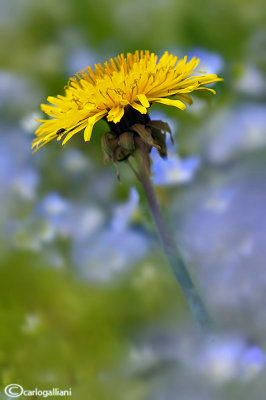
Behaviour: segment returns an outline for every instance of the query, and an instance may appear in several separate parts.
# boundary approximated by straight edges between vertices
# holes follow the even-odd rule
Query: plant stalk
[[[138,139],[137,144],[137,149],[134,155],[138,169],[138,174],[148,201],[151,213],[163,248],[174,274],[182,289],[194,316],[197,321],[202,328],[211,328],[212,322],[210,317],[196,288],[193,283],[184,261],[181,256],[173,239],[173,236],[170,231],[163,216],[153,185],[150,179],[149,156],[145,143]]]

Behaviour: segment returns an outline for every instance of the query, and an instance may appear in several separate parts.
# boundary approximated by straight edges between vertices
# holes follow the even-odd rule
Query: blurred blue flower
[[[11,186],[14,192],[16,192],[22,199],[27,200],[34,200],[36,196],[36,193],[37,187],[39,183],[39,176],[35,170],[29,168],[25,168],[25,170],[18,171],[12,182]]]
[[[86,69],[87,66],[93,66],[93,65],[102,61],[102,56],[101,56],[94,51],[90,49],[86,46],[84,45],[83,47],[81,46],[73,48],[68,57],[66,65],[66,70],[67,74],[71,76],[75,74],[79,71]]]
[[[30,112],[25,114],[21,119],[20,123],[22,130],[23,128],[24,133],[26,133],[32,136],[39,125],[39,122],[35,119],[41,119],[42,117],[42,115],[40,111],[38,112],[34,111],[33,113],[32,111]]]
[[[0,70],[0,110],[8,110],[8,114],[12,115],[14,114],[16,115],[22,112],[28,111],[32,111],[36,106],[39,102],[41,95],[41,90],[27,78],[13,73],[7,70]],[[25,97],[25,92],[27,94]]]
[[[76,204],[74,201],[70,203],[57,193],[49,193],[37,207],[39,213],[35,217],[41,216],[50,222],[58,235],[68,237],[75,241],[86,239],[91,235],[95,233],[102,224],[104,219],[102,211],[98,207],[90,205]]]
[[[167,158],[163,159],[159,156],[158,152],[154,147],[151,152],[152,166],[152,179],[154,184],[159,186],[163,186],[181,184],[190,182],[194,177],[196,172],[200,165],[200,161],[198,157],[194,156],[189,157],[185,158],[179,158],[177,151],[177,146],[171,142],[170,135],[167,134],[166,142],[168,154]]]
[[[211,52],[203,48],[193,48],[188,54],[188,58],[190,58],[194,56],[198,58],[200,58],[200,62],[197,68],[197,70],[203,71],[209,74],[219,74],[222,70],[224,66],[224,62],[222,57],[221,55],[217,53]]]
[[[247,103],[237,107],[223,110],[218,113],[211,119],[209,121],[204,128],[204,131],[208,134],[203,144],[204,144],[206,154],[209,160],[213,162],[226,162],[239,153],[259,149],[266,146],[266,105],[256,105]]]
[[[29,159],[31,156],[29,139],[24,136],[20,130],[8,127],[9,126],[2,126],[0,133],[0,197],[7,199],[12,195],[17,194],[22,200],[31,201],[35,198],[37,188],[39,181],[39,177],[38,173]]]
[[[252,379],[253,378],[265,368],[266,356],[265,354],[259,346],[255,345],[249,345],[245,350],[242,355],[241,360],[243,372],[243,379],[248,380]]]
[[[95,205],[82,205],[74,204],[72,212],[67,221],[67,227],[69,234],[74,242],[83,242],[86,247],[86,241],[89,241],[93,237],[98,234],[101,230],[105,220],[105,216],[102,209]]]
[[[176,334],[162,331],[158,328],[153,328],[151,332],[147,334],[131,347],[128,355],[127,366],[129,374],[138,375],[162,371],[171,366],[179,368],[180,375],[180,379],[189,380],[200,380],[206,388],[221,386],[229,382],[244,381],[249,381],[256,378],[265,369],[265,354],[261,348],[256,344],[251,345],[244,334],[221,333],[212,335],[210,340],[202,340],[202,336],[198,337],[194,333],[180,336],[176,339]],[[179,382],[170,374],[167,379],[173,379],[175,384],[180,388]]]
[[[240,357],[245,349],[243,339],[236,337],[223,338],[215,337],[215,339],[202,349],[198,356],[198,372],[207,376],[215,383],[219,383],[220,384],[235,379],[241,371]]]
[[[75,264],[79,267],[83,275],[92,280],[106,280],[111,278],[116,271],[130,267],[140,259],[148,251],[148,242],[143,233],[136,231],[130,227],[130,221],[138,205],[139,197],[135,189],[131,189],[128,202],[122,205],[117,206],[115,210],[115,215],[110,224],[106,225],[102,224],[101,229],[96,230],[93,234],[82,237],[74,237],[74,242],[73,255]]]
[[[127,203],[121,204],[116,206],[114,210],[114,215],[110,224],[111,228],[115,231],[124,231],[127,227],[129,225],[130,221],[131,218],[138,206],[139,202],[139,195],[136,189],[135,188],[131,188],[129,198]]]
[[[52,216],[56,216],[64,214],[69,210],[69,205],[67,201],[61,197],[58,193],[52,192],[47,195],[40,204],[40,207],[46,215]]]
[[[200,162],[198,157],[189,157],[182,159],[176,154],[169,152],[167,159],[163,159],[159,157],[157,152],[153,149],[151,153],[151,157],[153,161],[152,170],[153,176],[153,180],[154,184],[160,186],[173,185],[185,183],[189,182],[193,179],[198,168],[199,168]],[[167,145],[169,150],[170,145]]]
[[[247,95],[257,97],[264,97],[266,90],[266,81],[265,77],[261,71],[251,64],[245,64],[243,67],[243,71],[239,78],[235,80],[235,88],[239,91],[242,96]]]
[[[71,149],[67,149],[63,154],[60,160],[60,164],[61,164],[63,170],[71,174],[79,174],[85,172],[86,172],[90,169],[91,165],[90,160],[82,154],[79,150],[72,148]]]
[[[262,349],[254,345],[250,346],[244,338],[240,335],[234,335],[236,336],[215,337],[212,342],[208,343],[201,351],[198,355],[198,364],[199,372],[213,379],[214,383],[222,384],[228,381],[253,379],[265,368],[265,355],[262,350]]]

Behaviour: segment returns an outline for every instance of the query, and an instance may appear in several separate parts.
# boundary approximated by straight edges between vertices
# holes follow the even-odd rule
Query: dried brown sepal
[[[114,164],[116,172],[116,177],[119,183],[121,181],[120,178],[120,172],[118,164],[115,162],[114,163]]]
[[[122,133],[119,137],[118,144],[123,148],[127,150],[133,151],[135,149],[134,138],[134,133],[129,131]]]
[[[148,126],[150,126],[161,130],[165,132],[171,133],[171,130],[168,124],[168,123],[165,122],[160,120],[151,120],[150,122],[149,120]]]
[[[152,135],[155,141],[159,146],[158,153],[159,151],[159,155],[163,158],[166,158],[167,156],[166,137],[166,133],[161,130],[156,128],[152,128]]]
[[[174,142],[172,134],[170,127],[166,122],[159,120],[151,120],[150,122],[149,120],[148,126],[152,127],[150,128],[155,128],[160,130],[164,132],[168,132],[170,135],[172,143]]]
[[[115,162],[116,161],[121,162],[126,160],[132,153],[131,151],[125,149],[120,146],[117,146],[113,154],[113,158],[111,159]]]
[[[151,129],[150,128],[145,126],[146,125],[139,124],[135,124],[131,126],[132,131],[133,130],[139,135],[143,142],[150,146],[152,146],[158,149],[158,151],[160,147],[159,146],[154,140],[151,133]]]
[[[113,159],[113,157],[115,150],[117,146],[118,141],[114,134],[111,132],[107,132],[103,134],[101,138],[101,146],[103,151],[104,157],[104,162],[106,163],[111,160]]]
[[[150,146],[145,143],[139,136],[136,136],[135,138],[136,150],[137,148],[140,152],[144,166],[150,175],[151,160],[149,156],[150,148]]]
[[[109,156],[105,153],[103,153],[103,159],[104,165],[109,164],[107,163],[111,160]]]

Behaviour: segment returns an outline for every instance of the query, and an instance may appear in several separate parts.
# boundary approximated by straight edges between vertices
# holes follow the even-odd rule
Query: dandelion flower
[[[180,60],[175,56],[166,52],[160,57],[148,51],[137,51],[133,54],[121,55],[104,63],[95,65],[94,71],[90,66],[70,79],[66,85],[64,94],[53,97],[49,96],[47,100],[50,104],[42,104],[41,109],[51,118],[38,121],[42,123],[36,131],[36,136],[31,147],[37,150],[54,139],[62,140],[62,146],[75,134],[84,130],[84,140],[89,142],[95,123],[101,119],[106,119],[112,131],[119,135],[128,130],[130,125],[137,123],[145,124],[149,120],[147,111],[153,102],[176,107],[183,111],[186,107],[185,103],[192,105],[192,100],[188,93],[204,89],[216,93],[213,89],[204,85],[221,80],[216,74],[201,74],[195,70],[200,60],[194,57],[188,61],[186,56]]]
[[[84,141],[90,140],[95,123],[101,119],[105,119],[109,125],[110,131],[103,134],[101,140],[105,161],[113,161],[117,169],[117,175],[119,179],[118,161],[126,161],[143,187],[146,195],[155,224],[169,262],[186,296],[192,310],[199,324],[204,327],[211,325],[211,319],[190,277],[185,264],[176,247],[173,237],[166,224],[162,215],[157,197],[150,179],[150,153],[152,146],[157,149],[161,157],[166,157],[167,153],[166,142],[166,132],[171,133],[168,124],[162,121],[153,121],[149,119],[148,110],[152,103],[159,103],[175,107],[181,110],[186,109],[186,104],[192,104],[192,99],[188,93],[204,89],[215,93],[214,89],[204,86],[222,79],[213,74],[204,74],[195,70],[200,60],[194,57],[188,61],[186,56],[181,60],[165,51],[161,58],[148,51],[137,51],[133,54],[122,54],[103,65],[97,63],[93,71],[90,66],[69,80],[65,88],[65,94],[47,98],[49,104],[42,104],[41,108],[50,118],[46,120],[38,120],[42,123],[37,130],[32,146],[35,151],[54,139],[62,140],[62,146],[75,134],[84,130]]]

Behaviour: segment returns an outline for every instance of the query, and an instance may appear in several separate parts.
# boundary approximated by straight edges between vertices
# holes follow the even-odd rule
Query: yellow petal
[[[121,101],[120,99],[120,104],[123,106],[125,106],[129,104],[130,104],[128,100],[124,99],[122,99]]]
[[[117,107],[113,107],[109,112],[107,116],[107,120],[109,121],[113,121],[114,123],[118,123],[120,121],[124,114],[124,108],[120,106],[115,106]]]
[[[193,99],[187,94],[178,94],[174,97],[176,97],[181,100],[190,105],[194,104],[193,103]]]
[[[38,150],[50,142],[56,137],[53,136],[47,139],[43,139],[41,140],[38,138],[34,139],[32,144],[31,148],[33,151],[33,153],[37,152]]]
[[[114,124],[115,123],[118,123],[120,121],[124,114],[124,107],[119,107],[119,109],[116,115],[113,119]]]
[[[52,104],[60,107],[64,104],[63,101],[55,97],[49,96],[47,99],[48,102]]]
[[[199,87],[196,89],[194,90],[207,90],[214,94],[216,94],[216,91],[213,89],[205,87]]]
[[[183,110],[187,107],[186,106],[184,103],[179,100],[175,100],[164,98],[156,98],[158,99],[154,99],[151,101],[167,105],[176,107],[182,110]]]
[[[74,135],[79,132],[83,129],[84,129],[87,124],[87,121],[84,122],[76,127],[76,128],[73,129],[67,133],[62,143],[63,146],[73,135]],[[60,140],[60,136],[59,135],[58,140]]]
[[[144,114],[148,113],[147,112],[147,111],[146,107],[144,107],[141,105],[135,102],[134,101],[131,105],[131,106],[141,113]]]
[[[100,120],[105,114],[106,116],[106,110],[104,110],[88,118],[87,123],[88,124],[84,131],[84,139],[85,141],[89,141],[90,140],[93,128],[96,122]]]
[[[150,104],[145,94],[138,94],[137,97],[143,107],[147,108],[150,107]]]

